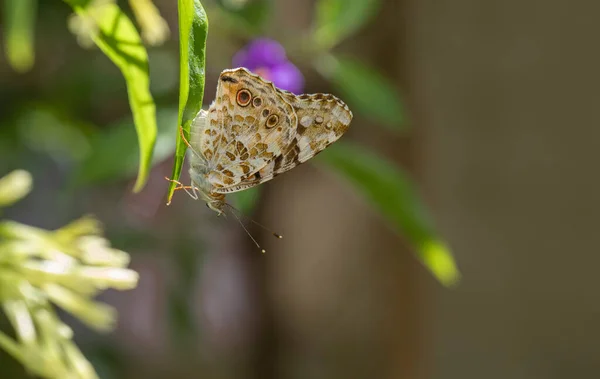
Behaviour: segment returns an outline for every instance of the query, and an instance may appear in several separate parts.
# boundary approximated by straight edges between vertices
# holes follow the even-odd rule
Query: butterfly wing
[[[294,109],[297,116],[298,122],[297,132],[295,140],[290,144],[289,151],[293,145],[297,145],[297,162],[303,163],[322,151],[328,146],[339,139],[347,130],[353,117],[352,113],[344,102],[330,94],[314,94],[297,96],[288,92],[284,92],[284,94]],[[280,174],[280,169],[289,165],[289,159],[284,159],[280,167],[275,166],[275,170]]]
[[[298,122],[295,136],[282,152],[261,169],[244,179],[238,184],[228,189],[232,192],[243,190],[265,182],[280,174],[289,170],[301,163],[305,162],[322,151],[332,143],[336,141],[346,132],[352,119],[353,115],[345,103],[336,97],[329,94],[295,95],[289,92],[278,90],[286,100],[294,109]]]
[[[206,166],[207,162],[207,158],[203,155],[201,147],[202,145],[202,140],[206,137],[205,131],[207,130],[208,122],[207,111],[201,109],[194,119],[191,125],[190,130],[189,147],[192,154],[188,154],[190,157],[190,163],[192,166],[201,164]]]
[[[293,108],[271,82],[267,82],[243,68],[223,71],[220,75],[216,99],[208,109],[207,126],[198,142],[200,153],[207,159],[208,179],[214,187],[214,191],[220,193],[235,192],[230,189],[263,168],[276,157],[280,156],[296,135],[297,118]]]

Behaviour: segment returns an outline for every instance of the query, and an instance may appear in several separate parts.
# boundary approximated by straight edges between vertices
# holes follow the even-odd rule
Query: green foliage
[[[262,30],[269,20],[272,13],[272,0],[216,0],[219,5],[232,20],[232,22],[236,24],[236,28],[243,30],[244,32],[254,34],[252,35],[260,34]]]
[[[73,8],[78,16],[70,22],[81,42],[93,41],[120,69],[126,81],[130,103],[134,119],[140,153],[138,175],[134,191],[139,192],[144,186],[147,180],[157,131],[155,105],[149,90],[148,59],[146,50],[134,25],[115,3],[85,0],[63,0]],[[22,72],[30,69],[34,61],[33,41],[35,16],[37,8],[37,0],[5,0],[4,5],[4,18],[5,48],[9,63],[16,70]],[[154,44],[162,42],[168,35],[168,27],[150,0],[133,2],[133,10],[141,25],[146,40]]]
[[[208,20],[203,7],[199,0],[178,0],[180,49],[180,85],[178,122],[188,140],[191,123],[201,108],[204,93],[205,73],[206,40],[208,31]],[[180,177],[187,146],[177,133],[177,142],[173,172],[171,178],[176,181]],[[168,204],[171,200],[177,184],[171,181],[168,192]]]
[[[380,0],[318,0],[316,7],[314,34],[313,39],[321,49],[326,50],[330,49],[347,37],[362,27],[371,17],[375,15],[380,5]]]
[[[460,276],[450,251],[444,242],[440,240],[436,233],[425,208],[413,189],[414,185],[400,169],[377,155],[358,146],[340,141],[333,145],[320,155],[319,159],[330,166],[345,178],[383,215],[390,221],[395,228],[406,236],[416,251],[418,257],[429,269],[440,282],[445,285],[452,285],[456,283]]]
[[[81,163],[73,179],[76,185],[85,185],[130,177],[135,173],[138,160],[138,152],[132,146],[136,146],[136,133],[132,126],[133,120],[127,119],[110,126],[106,132],[94,134],[90,142],[90,152]],[[176,144],[173,138],[177,125],[177,109],[164,109],[157,112],[157,117],[159,128],[152,160],[152,164],[163,161],[172,155]]]
[[[404,114],[402,102],[398,93],[388,80],[372,68],[352,58],[344,57],[335,57],[328,55],[318,62],[318,70],[337,87],[350,106],[358,112],[396,130],[403,129]]]
[[[102,237],[100,224],[94,218],[84,217],[52,232],[11,221],[0,221],[0,305],[15,332],[16,339],[0,331],[0,346],[22,364],[33,374],[50,379],[92,379],[98,377],[93,368],[73,342],[73,331],[58,318],[53,303],[90,326],[100,330],[110,330],[114,324],[115,311],[111,306],[93,301],[93,297],[106,289],[129,290],[137,285],[138,273],[126,268],[130,259],[127,253],[110,247],[109,242]],[[32,179],[27,171],[17,170],[0,179],[0,205],[9,205],[30,191]]]
[[[72,5],[77,15],[89,25],[93,25],[88,32],[91,39],[113,62],[121,70],[127,85],[129,101],[132,111],[137,134],[140,153],[140,162],[137,179],[133,192],[138,192],[142,190],[147,180],[151,165],[152,154],[157,132],[155,104],[149,89],[149,78],[148,59],[146,50],[142,43],[140,35],[131,21],[116,4],[108,3],[96,3],[83,7],[75,0],[64,0]]]
[[[4,18],[5,52],[9,62],[13,69],[19,72],[25,72],[30,70],[34,63],[34,28],[37,5],[37,0],[4,0]]]

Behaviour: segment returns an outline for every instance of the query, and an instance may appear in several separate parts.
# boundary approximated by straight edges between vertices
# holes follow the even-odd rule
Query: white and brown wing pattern
[[[212,209],[221,211],[225,194],[243,190],[260,184],[310,159],[342,136],[347,131],[353,115],[344,102],[332,95],[326,94],[296,95],[278,89],[271,83],[243,68],[224,70],[219,77],[216,97],[207,112],[201,111],[192,126],[191,137],[192,156],[190,172],[196,187]]]
[[[220,75],[216,99],[208,110],[207,127],[203,130],[206,136],[202,140],[200,148],[202,155],[207,158],[209,173],[208,180],[213,184],[215,192],[222,193],[234,192],[237,185],[264,167],[276,157],[280,155],[295,137],[296,133],[297,118],[293,108],[276,89],[271,82],[264,81],[258,76],[252,74],[244,68],[226,70]]]
[[[303,163],[323,150],[332,143],[338,140],[347,130],[353,117],[352,113],[344,102],[330,94],[306,94],[298,96],[282,91],[294,109],[298,120],[297,132],[295,139],[298,151],[297,162]],[[283,163],[280,167],[286,167]],[[278,171],[277,165],[275,170]]]
[[[283,149],[281,154],[276,157],[260,170],[244,179],[240,184],[235,186],[235,191],[242,190],[267,181],[278,175],[291,169],[299,164],[303,163],[319,153],[342,136],[348,128],[353,116],[346,104],[335,96],[328,94],[314,94],[297,96],[286,91],[278,90],[293,107],[298,123],[294,139]]]

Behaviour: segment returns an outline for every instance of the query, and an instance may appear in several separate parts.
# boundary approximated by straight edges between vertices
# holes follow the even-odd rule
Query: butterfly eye
[[[250,102],[252,98],[251,94],[248,90],[244,89],[242,89],[238,91],[236,99],[237,99],[237,103],[241,106],[247,106]]]
[[[270,110],[268,109],[264,109],[262,112],[262,116],[265,117],[266,117],[270,114]]]
[[[277,115],[273,114],[267,119],[266,123],[266,127],[268,128],[272,128],[278,124],[279,118]]]
[[[253,106],[256,107],[260,107],[262,104],[262,99],[259,97],[255,97],[252,101]]]

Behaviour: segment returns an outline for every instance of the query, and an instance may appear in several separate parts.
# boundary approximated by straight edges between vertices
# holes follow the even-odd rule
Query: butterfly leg
[[[198,200],[198,195],[196,192],[196,187],[194,186],[184,186],[181,188],[185,190],[185,191],[192,199],[197,200]],[[192,190],[192,192],[189,191],[190,187]]]
[[[181,183],[181,182],[165,177],[166,180],[177,184],[179,186],[174,189],[174,191],[175,191],[183,189],[189,196],[195,200],[198,200],[198,195],[196,192],[196,187],[192,185],[190,186],[186,186]],[[189,189],[192,189],[192,192],[189,191]]]
[[[194,150],[190,143],[188,141],[185,136],[184,131],[182,126],[179,126],[179,129],[181,137],[184,142],[187,146],[189,148],[193,150]]]
[[[194,186],[190,186],[192,187],[192,191],[193,195],[189,195],[195,200],[199,199],[198,198],[198,194],[196,193],[196,189],[198,189]]]
[[[184,132],[183,128],[181,125],[179,128],[181,137],[183,141],[192,152],[193,154],[202,159],[205,160],[205,158],[194,149],[186,138]]]

